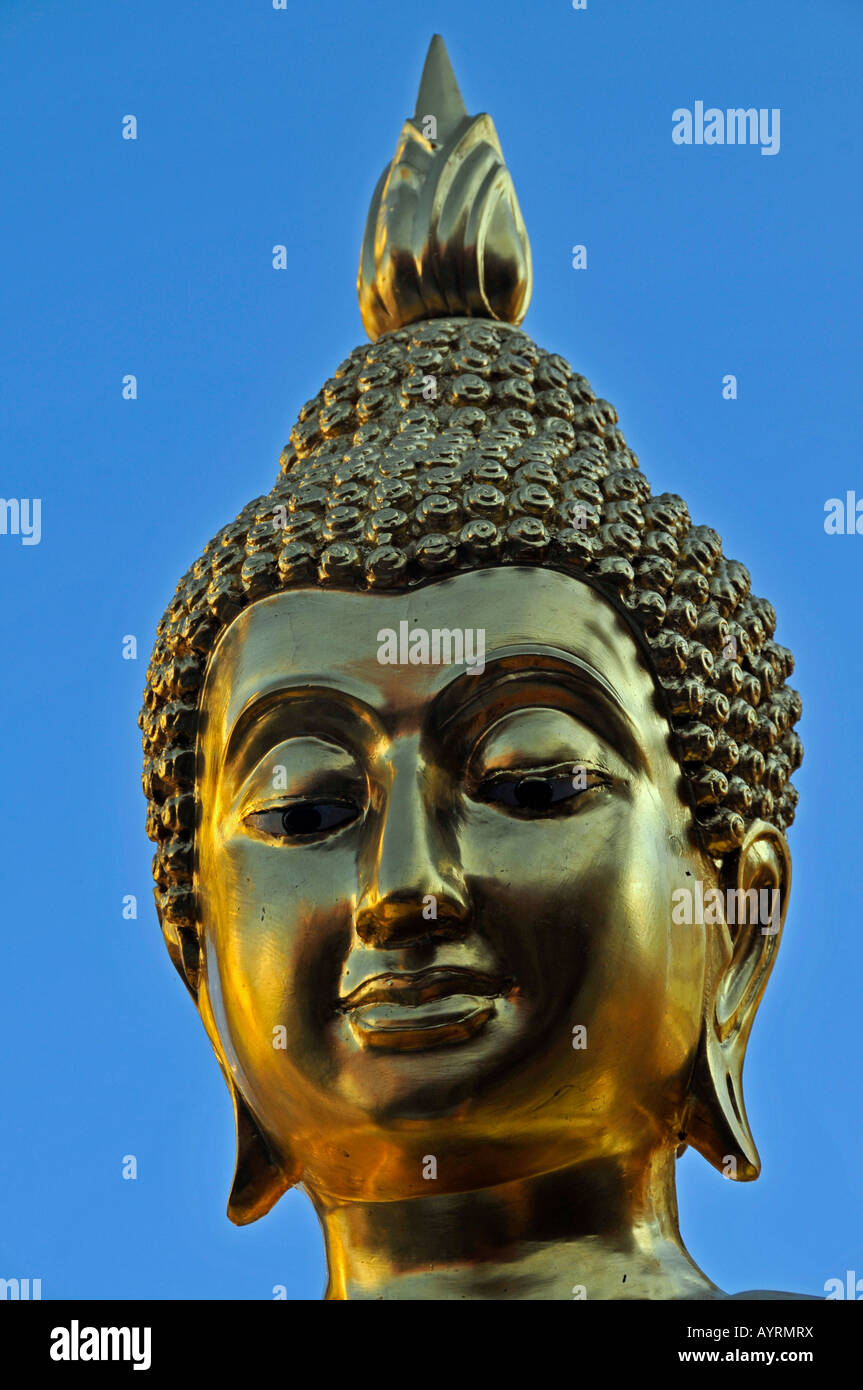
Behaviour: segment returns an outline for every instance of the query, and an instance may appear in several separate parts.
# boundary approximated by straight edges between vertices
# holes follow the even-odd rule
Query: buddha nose
[[[435,938],[454,939],[465,934],[470,918],[469,898],[458,861],[457,846],[451,818],[448,826],[431,790],[439,775],[425,766],[415,746],[400,749],[390,757],[390,776],[376,841],[370,848],[366,885],[359,899],[355,921],[356,933],[365,944],[380,947],[402,946]]]

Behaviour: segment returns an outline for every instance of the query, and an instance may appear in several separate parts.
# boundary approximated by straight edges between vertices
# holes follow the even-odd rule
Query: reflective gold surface
[[[674,1159],[689,1144],[729,1179],[754,1179],[760,1167],[741,1092],[745,1045],[778,948],[791,879],[786,836],[798,799],[791,777],[802,759],[792,654],[773,640],[777,615],[708,526],[694,525],[680,496],[653,493],[608,404],[559,355],[543,351],[517,326],[531,296],[530,246],[490,118],[468,116],[440,38],[434,37],[416,105],[372,200],[357,285],[371,343],[356,348],[298,414],[275,486],[217,533],[181,580],[157,632],[141,716],[158,914],[169,953],[200,1012],[234,1099],[238,1159],[227,1212],[238,1225],[260,1218],[293,1183],[304,1185],[326,1235],[330,1298],[684,1299],[726,1297],[690,1259],[677,1228]],[[769,920],[732,911],[745,895],[770,904]]]
[[[405,122],[393,160],[382,174],[372,200],[363,241],[357,287],[364,326],[372,340],[407,323],[444,315],[467,314],[519,324],[528,309],[532,287],[531,251],[519,206],[492,120],[488,115],[468,116],[441,37],[436,35],[430,44],[413,118]]]
[[[717,1163],[731,1154],[746,1177],[757,1170],[739,1085],[745,1039],[775,953],[778,935],[671,925],[671,894],[694,878],[716,883],[716,865],[697,848],[651,676],[624,619],[587,584],[555,572],[516,568],[473,572],[394,596],[303,590],[259,601],[233,622],[213,656],[203,696],[199,870],[205,963],[198,1003],[227,1076],[272,1156],[251,1198],[253,1216],[298,1178],[310,1193],[325,1227],[332,1297],[570,1297],[577,1284],[592,1298],[709,1297],[714,1287],[692,1263],[678,1236],[673,1179],[674,1154],[684,1135]],[[485,630],[485,667],[380,664],[380,630],[452,628],[456,620]],[[787,888],[787,858],[779,832],[761,825],[740,857],[741,882],[754,866]]]

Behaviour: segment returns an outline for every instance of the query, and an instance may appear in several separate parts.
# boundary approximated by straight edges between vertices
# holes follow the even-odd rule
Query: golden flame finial
[[[415,321],[443,316],[474,316],[519,324],[526,313],[532,291],[532,266],[528,237],[493,122],[486,113],[472,118],[466,110],[441,36],[433,36],[424,67],[414,117],[405,121],[393,160],[383,172],[374,193],[364,234],[358,279],[358,292],[363,323],[371,339]]]

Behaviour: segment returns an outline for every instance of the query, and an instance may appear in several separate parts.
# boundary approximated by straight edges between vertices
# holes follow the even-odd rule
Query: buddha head
[[[254,499],[214,537],[182,579],[158,629],[141,716],[157,911],[170,956],[195,1002],[233,1097],[238,1156],[228,1215],[240,1225],[263,1215],[290,1185],[303,1184],[324,1220],[331,1263],[357,1209],[368,1227],[398,1226],[402,1250],[428,1211],[448,1212],[463,1194],[520,1193],[522,1211],[553,1208],[565,1174],[583,1235],[620,1227],[623,1192],[638,1220],[674,1227],[673,1161],[690,1144],[729,1178],[752,1180],[760,1166],[741,1091],[745,1046],[780,942],[791,876],[785,833],[794,818],[800,698],[788,685],[792,654],[774,640],[777,616],[710,527],[694,523],[679,495],[654,495],[607,402],[560,356],[543,351],[519,326],[530,296],[530,249],[491,119],[467,115],[440,39],[429,50],[417,105],[373,197],[360,263],[359,296],[370,343],[356,348],[299,414],[271,493]]]

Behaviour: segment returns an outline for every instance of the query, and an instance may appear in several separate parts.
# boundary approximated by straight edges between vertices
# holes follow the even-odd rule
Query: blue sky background
[[[270,1298],[277,1283],[298,1299],[321,1296],[325,1260],[309,1201],[294,1191],[262,1222],[239,1231],[223,1215],[234,1158],[230,1102],[202,1029],[162,945],[152,901],[136,719],[153,631],[180,575],[219,526],[270,485],[297,411],[363,336],[353,283],[370,193],[413,103],[430,34],[443,33],[469,109],[493,114],[532,241],[536,287],[525,327],[612,400],[654,489],[682,492],[696,521],[713,525],[780,613],[778,638],[796,653],[806,755],[793,831],[794,883],[785,941],[751,1041],[745,1079],[748,1109],[765,1168],[757,1184],[730,1184],[690,1152],[679,1165],[681,1228],[694,1257],[722,1287],[823,1292],[825,1280],[863,1269],[860,994],[861,536],[826,536],[824,501],[862,487],[859,82],[863,12],[854,0],[725,0],[724,4],[564,3],[293,3],[278,13],[268,0],[36,0],[0,2],[2,237],[1,495],[43,498],[42,544],[1,535],[3,950],[0,1040],[2,1102],[0,1276],[43,1278],[43,1297]],[[781,152],[765,158],[756,147],[676,147],[670,113],[699,99],[709,105],[781,108]],[[137,142],[121,140],[121,118],[131,112],[140,123]],[[288,245],[289,271],[271,269],[273,244]],[[570,268],[572,244],[588,245],[588,270]],[[121,1180],[123,1154],[138,1156],[138,1181]],[[138,636],[139,660],[121,659],[123,635]],[[138,376],[139,400],[121,399],[124,374]],[[739,400],[722,400],[724,374],[739,377]],[[121,899],[138,896],[138,920],[122,919]]]

